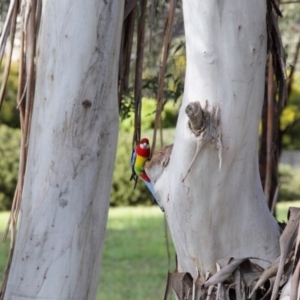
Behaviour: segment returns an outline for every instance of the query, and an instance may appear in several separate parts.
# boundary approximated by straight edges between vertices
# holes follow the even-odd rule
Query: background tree
[[[118,119],[117,110],[117,71],[124,1],[63,1],[22,1],[22,22],[20,69],[18,103],[21,112],[22,144],[18,184],[12,209],[10,222],[13,230],[12,243],[13,256],[10,271],[8,268],[1,296],[2,299],[14,299],[20,295],[28,299],[47,297],[55,299],[64,298],[94,299],[98,281],[99,263],[106,225],[112,174],[117,138]],[[12,0],[8,15],[7,27],[12,36],[19,2]],[[15,245],[16,223],[21,202],[21,217]]]

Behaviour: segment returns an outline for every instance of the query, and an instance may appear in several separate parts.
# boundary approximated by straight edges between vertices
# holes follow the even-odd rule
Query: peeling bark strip
[[[209,141],[213,144],[215,144],[218,151],[219,165],[219,171],[221,170],[222,162],[222,137],[220,117],[220,111],[219,104],[214,104],[209,111],[208,106],[208,102],[206,99],[206,104],[204,109],[201,108],[200,102],[190,102],[186,108],[185,112],[189,118],[189,126],[192,132],[197,138],[197,146],[195,154],[186,174],[182,181],[184,182],[197,156],[201,150]]]
[[[274,71],[277,83],[279,90],[279,104],[278,106],[279,110],[282,110],[286,103],[287,99],[287,85],[286,64],[286,60],[284,48],[282,42],[278,24],[277,19],[273,10],[273,8],[278,16],[282,17],[282,15],[274,0],[267,0],[267,22],[268,42],[268,46],[270,51],[273,56],[273,61]]]
[[[173,273],[175,274],[171,274],[171,280],[170,278],[171,286],[174,292],[178,299],[191,299],[193,291],[193,280],[192,276],[188,273]]]

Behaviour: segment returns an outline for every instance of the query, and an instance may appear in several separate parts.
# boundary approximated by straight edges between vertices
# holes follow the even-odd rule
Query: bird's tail
[[[162,211],[164,212],[164,209],[160,201],[156,195],[152,183],[145,180],[143,180],[144,182],[147,186],[155,200]]]

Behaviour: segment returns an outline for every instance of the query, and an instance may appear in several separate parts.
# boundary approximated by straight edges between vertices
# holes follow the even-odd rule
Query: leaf
[[[239,266],[241,264],[246,260],[249,258],[244,258],[242,259],[231,259],[231,260],[227,266],[223,267],[220,271],[216,273],[208,280],[204,283],[205,288],[206,287],[208,287],[211,285],[215,285],[223,282],[232,275],[232,274]]]
[[[274,285],[275,279],[275,277],[269,279],[270,286],[268,290],[264,296],[261,300],[270,299],[266,297],[269,297],[272,291]]]
[[[298,259],[298,262],[291,279],[291,291],[290,300],[296,300],[298,299],[299,285],[300,266],[300,262]]]
[[[193,284],[193,279],[190,273],[185,273],[181,272],[183,273],[175,273],[171,274],[170,279],[170,284],[174,292],[178,298],[179,299],[190,299],[192,298]]]
[[[179,45],[175,48],[174,53],[175,54],[181,49],[185,46],[184,45],[183,43],[179,43]]]
[[[268,280],[272,277],[275,277],[278,270],[279,262],[279,258],[273,262],[271,266],[270,266],[264,271],[254,287],[250,294],[249,298],[251,298],[258,288],[261,286]]]
[[[217,299],[227,299],[226,290],[223,284],[221,282],[219,285],[218,283],[217,295]]]
[[[295,254],[293,266],[293,272],[294,272],[298,264],[300,256],[300,225],[298,228],[298,232],[296,242],[295,250]]]
[[[206,291],[202,283],[201,277],[199,273],[198,272],[198,276],[195,282],[194,281],[193,290],[193,296],[192,300],[200,300],[204,298]]]
[[[210,300],[211,297],[213,292],[214,286],[211,286],[208,288],[206,300]]]
[[[282,289],[281,291],[280,300],[290,300],[291,284],[291,277],[290,279],[287,283]]]
[[[280,258],[278,270],[274,286],[272,293],[271,300],[275,300],[277,297],[278,292],[280,284],[280,281],[283,274],[285,262],[288,255],[291,250],[296,238],[296,236],[299,224],[300,214],[300,208],[290,207],[289,212],[289,220],[281,236],[279,241],[280,245]]]
[[[235,286],[236,298],[238,300],[244,300],[246,299],[245,290],[245,284],[241,274],[241,271],[238,269],[236,269],[233,274],[233,278]]]

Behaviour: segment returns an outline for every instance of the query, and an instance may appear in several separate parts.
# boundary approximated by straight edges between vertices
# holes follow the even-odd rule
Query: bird
[[[159,206],[164,213],[164,209],[159,199],[155,193],[154,188],[150,180],[144,169],[144,167],[145,163],[149,160],[150,156],[150,149],[149,140],[146,138],[142,138],[135,148],[133,150],[131,158],[131,162],[132,174],[130,180],[135,180],[135,185],[136,187],[137,177],[141,178],[146,185],[150,191],[153,197]]]

